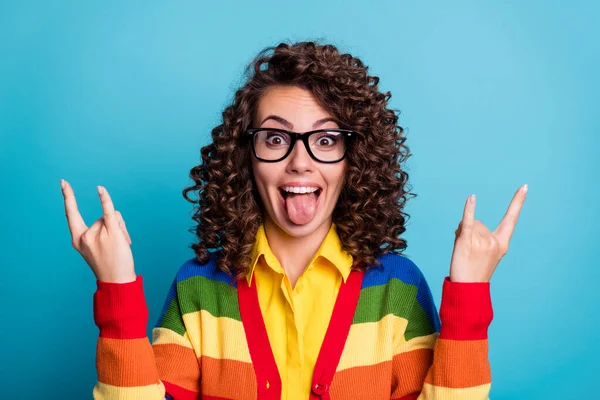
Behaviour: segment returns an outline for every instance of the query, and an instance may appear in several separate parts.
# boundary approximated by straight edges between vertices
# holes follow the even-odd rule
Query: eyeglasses
[[[253,153],[258,160],[266,162],[277,162],[286,158],[293,150],[296,141],[301,140],[310,156],[315,160],[324,163],[335,163],[344,159],[351,140],[359,134],[353,130],[343,129],[323,129],[315,130],[303,133],[298,133],[276,128],[253,128],[246,131],[249,136]]]

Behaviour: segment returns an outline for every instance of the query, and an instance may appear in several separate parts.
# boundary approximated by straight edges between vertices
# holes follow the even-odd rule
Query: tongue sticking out
[[[315,192],[303,194],[288,193],[285,200],[287,213],[291,221],[299,225],[307,224],[312,221],[316,213],[316,208],[317,197]]]

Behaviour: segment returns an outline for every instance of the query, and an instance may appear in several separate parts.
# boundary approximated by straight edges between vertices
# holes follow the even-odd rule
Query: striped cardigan
[[[388,254],[380,258],[382,265],[366,272],[352,271],[346,283],[341,286],[328,329],[314,369],[311,399],[399,399],[403,400],[488,399],[491,383],[491,373],[488,357],[487,329],[493,317],[489,283],[459,283],[444,279],[439,317],[426,280],[418,267],[404,255]],[[191,399],[281,399],[281,384],[259,305],[255,284],[248,286],[245,279],[235,281],[216,267],[216,252],[208,264],[202,265],[194,258],[182,264],[172,284],[159,319],[152,332],[152,345],[145,334],[148,317],[141,275],[133,283],[117,284],[98,281],[94,301],[94,319],[100,330],[96,362],[98,381],[93,391],[94,399],[186,400]]]

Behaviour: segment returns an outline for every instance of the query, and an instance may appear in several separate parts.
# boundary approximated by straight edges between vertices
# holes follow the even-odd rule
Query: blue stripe
[[[419,268],[409,259],[402,255],[394,253],[388,253],[378,259],[383,264],[380,266],[374,266],[367,271],[363,280],[362,288],[364,289],[373,286],[383,285],[387,284],[390,279],[394,278],[398,279],[407,284],[411,284],[417,286],[423,276]]]
[[[202,265],[196,258],[192,258],[186,261],[180,268],[177,274],[177,282],[180,282],[189,278],[194,277],[201,276],[211,280],[223,282],[229,284],[230,286],[237,287],[237,282],[231,277],[217,267],[216,262],[216,252],[211,254],[211,258],[206,265]]]

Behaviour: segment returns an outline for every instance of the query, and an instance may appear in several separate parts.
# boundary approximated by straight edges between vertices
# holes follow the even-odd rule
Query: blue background
[[[199,152],[240,82],[242,69],[260,49],[287,40],[324,39],[361,58],[381,80],[380,89],[392,91],[391,107],[399,109],[413,155],[406,166],[416,198],[408,202],[407,255],[424,271],[439,307],[443,277],[448,273],[455,231],[468,194],[477,194],[476,218],[495,230],[518,186],[528,182],[530,190],[506,256],[491,280],[495,316],[489,331],[493,399],[568,399],[594,397],[598,358],[598,208],[600,64],[599,3],[579,1],[426,2],[390,1],[216,2],[168,2],[4,1],[0,5],[0,171],[2,180],[0,246],[2,251],[0,365],[3,398],[52,399],[90,398],[96,380],[95,349],[98,331],[93,322],[92,299],[96,286],[92,272],[71,245],[59,182],[63,177],[73,184],[81,213],[90,226],[102,212],[95,187],[104,184],[127,222],[138,274],[144,275],[151,327],[157,319],[172,278],[182,262],[192,257],[191,206],[180,193],[190,183],[189,170],[199,162]]]

